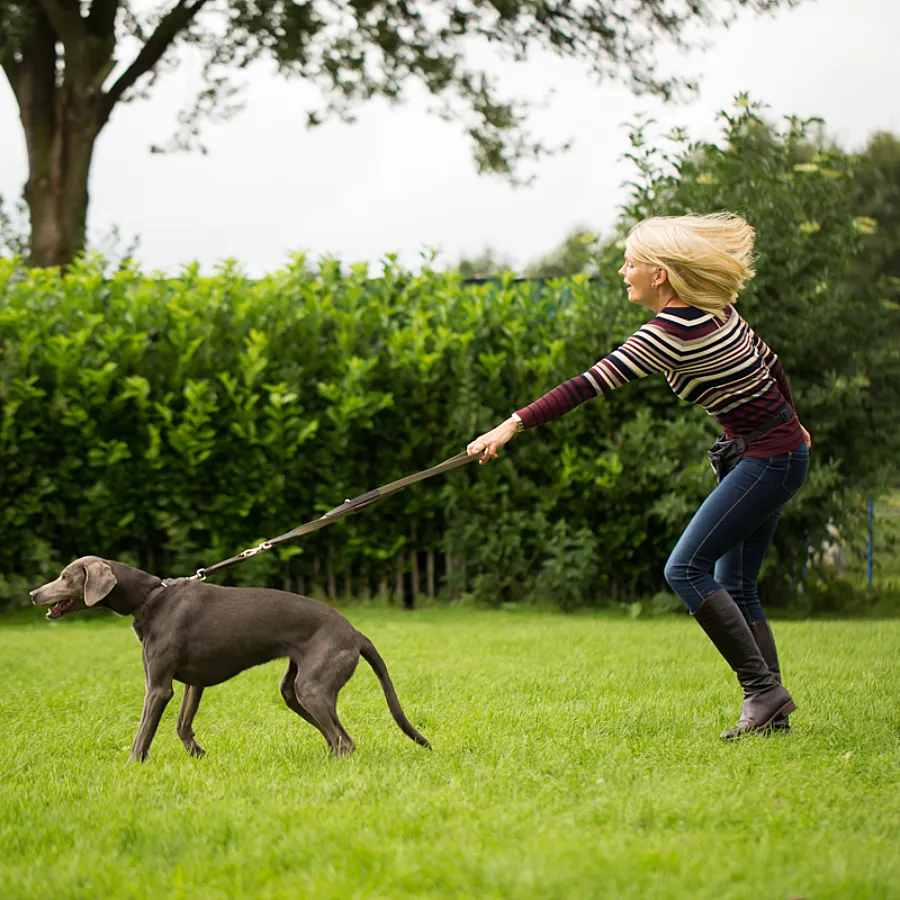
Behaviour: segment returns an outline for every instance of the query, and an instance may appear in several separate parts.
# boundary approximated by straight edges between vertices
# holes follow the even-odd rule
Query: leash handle
[[[465,450],[433,467],[403,478],[350,499],[328,511],[322,516],[281,535],[264,541],[257,546],[243,551],[239,554],[206,568],[200,568],[187,579],[205,581],[208,576],[235,565],[253,556],[286,542],[328,526],[339,519],[365,508],[397,492],[410,485],[426,479],[455,469],[479,459],[479,454],[470,455]],[[165,579],[164,584],[171,580]]]

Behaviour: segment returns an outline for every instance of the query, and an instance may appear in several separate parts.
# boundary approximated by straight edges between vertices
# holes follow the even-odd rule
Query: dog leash
[[[344,517],[371,505],[412,484],[463,466],[480,458],[480,454],[469,455],[466,450],[433,467],[403,478],[345,501],[320,517],[274,538],[264,541],[257,546],[245,550],[237,555],[205,568],[200,568],[186,580],[205,581],[208,576],[235,565],[260,553],[299,537],[323,528]],[[176,579],[165,579],[162,583],[166,586]]]

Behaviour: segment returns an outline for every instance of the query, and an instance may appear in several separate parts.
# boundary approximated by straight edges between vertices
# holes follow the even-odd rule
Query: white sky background
[[[403,264],[415,267],[423,250],[435,248],[446,266],[487,247],[519,266],[555,248],[576,224],[602,233],[614,222],[631,169],[621,158],[629,147],[624,123],[642,112],[652,114],[662,126],[685,125],[693,139],[717,134],[716,116],[742,90],[770,106],[770,115],[822,116],[829,133],[848,149],[858,149],[875,130],[900,131],[900,0],[809,0],[798,8],[765,17],[742,16],[730,30],[704,33],[710,47],[682,61],[663,51],[679,74],[698,76],[701,91],[686,104],[665,106],[652,98],[635,98],[622,86],[592,83],[583,67],[543,55],[525,66],[505,67],[504,88],[516,95],[543,97],[550,87],[556,91],[551,106],[532,117],[533,133],[551,144],[573,138],[570,152],[540,162],[532,186],[515,188],[495,176],[477,176],[468,141],[458,127],[427,114],[424,96],[397,108],[378,101],[359,107],[355,125],[330,122],[312,131],[305,128],[305,114],[318,97],[308,86],[269,75],[262,67],[247,73],[246,109],[230,122],[202,127],[209,154],[151,155],[150,143],[164,143],[174,130],[178,111],[191,103],[198,82],[184,67],[160,80],[151,99],[119,107],[97,141],[90,184],[89,232],[96,240],[117,225],[125,245],[139,235],[138,256],[145,268],[176,272],[181,265],[196,259],[206,273],[227,256],[235,257],[253,278],[282,266],[292,251],[305,250],[314,258],[329,252],[349,262],[367,261],[376,266],[385,253],[397,252]],[[7,202],[18,198],[27,175],[24,141],[13,97],[5,78],[0,78],[0,192]]]

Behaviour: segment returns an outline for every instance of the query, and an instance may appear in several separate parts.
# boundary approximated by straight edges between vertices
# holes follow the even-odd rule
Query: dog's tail
[[[384,661],[372,643],[366,636],[361,634],[360,653],[374,671],[380,682],[385,695],[390,712],[402,731],[415,742],[427,748],[431,748],[429,741],[414,728],[407,718],[399,702],[396,692],[389,675]]]

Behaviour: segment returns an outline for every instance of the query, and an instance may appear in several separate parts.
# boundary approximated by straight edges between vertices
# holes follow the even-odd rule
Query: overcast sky
[[[244,111],[233,121],[203,128],[210,155],[150,155],[148,146],[171,135],[178,110],[189,104],[196,83],[185,70],[164,77],[150,100],[119,107],[97,142],[90,185],[89,231],[96,239],[117,225],[126,242],[139,235],[138,257],[147,269],[174,270],[194,259],[207,271],[229,255],[237,258],[252,277],[274,270],[296,250],[377,264],[386,252],[397,252],[404,263],[415,266],[423,250],[434,247],[448,264],[489,247],[518,266],[556,247],[575,224],[602,231],[610,226],[625,195],[622,183],[632,171],[621,158],[628,145],[624,122],[645,111],[665,125],[684,125],[695,139],[716,134],[715,116],[741,90],[771,106],[770,115],[821,116],[843,147],[858,149],[875,130],[900,131],[900,6],[899,0],[808,0],[799,7],[766,17],[743,16],[729,31],[706,32],[709,48],[677,63],[680,72],[699,76],[700,92],[687,104],[665,106],[650,98],[634,98],[622,86],[593,84],[581,66],[544,57],[516,70],[508,88],[521,95],[543,96],[549,87],[556,91],[552,104],[532,119],[535,133],[550,142],[573,138],[569,153],[540,162],[533,185],[517,189],[493,176],[477,176],[469,144],[457,127],[427,114],[424,98],[393,109],[379,102],[360,108],[357,124],[330,123],[310,132],[305,127],[305,112],[316,98],[305,85],[276,78],[261,69],[251,73]],[[9,85],[0,77],[0,193],[8,200],[19,197],[26,175],[24,140]]]

